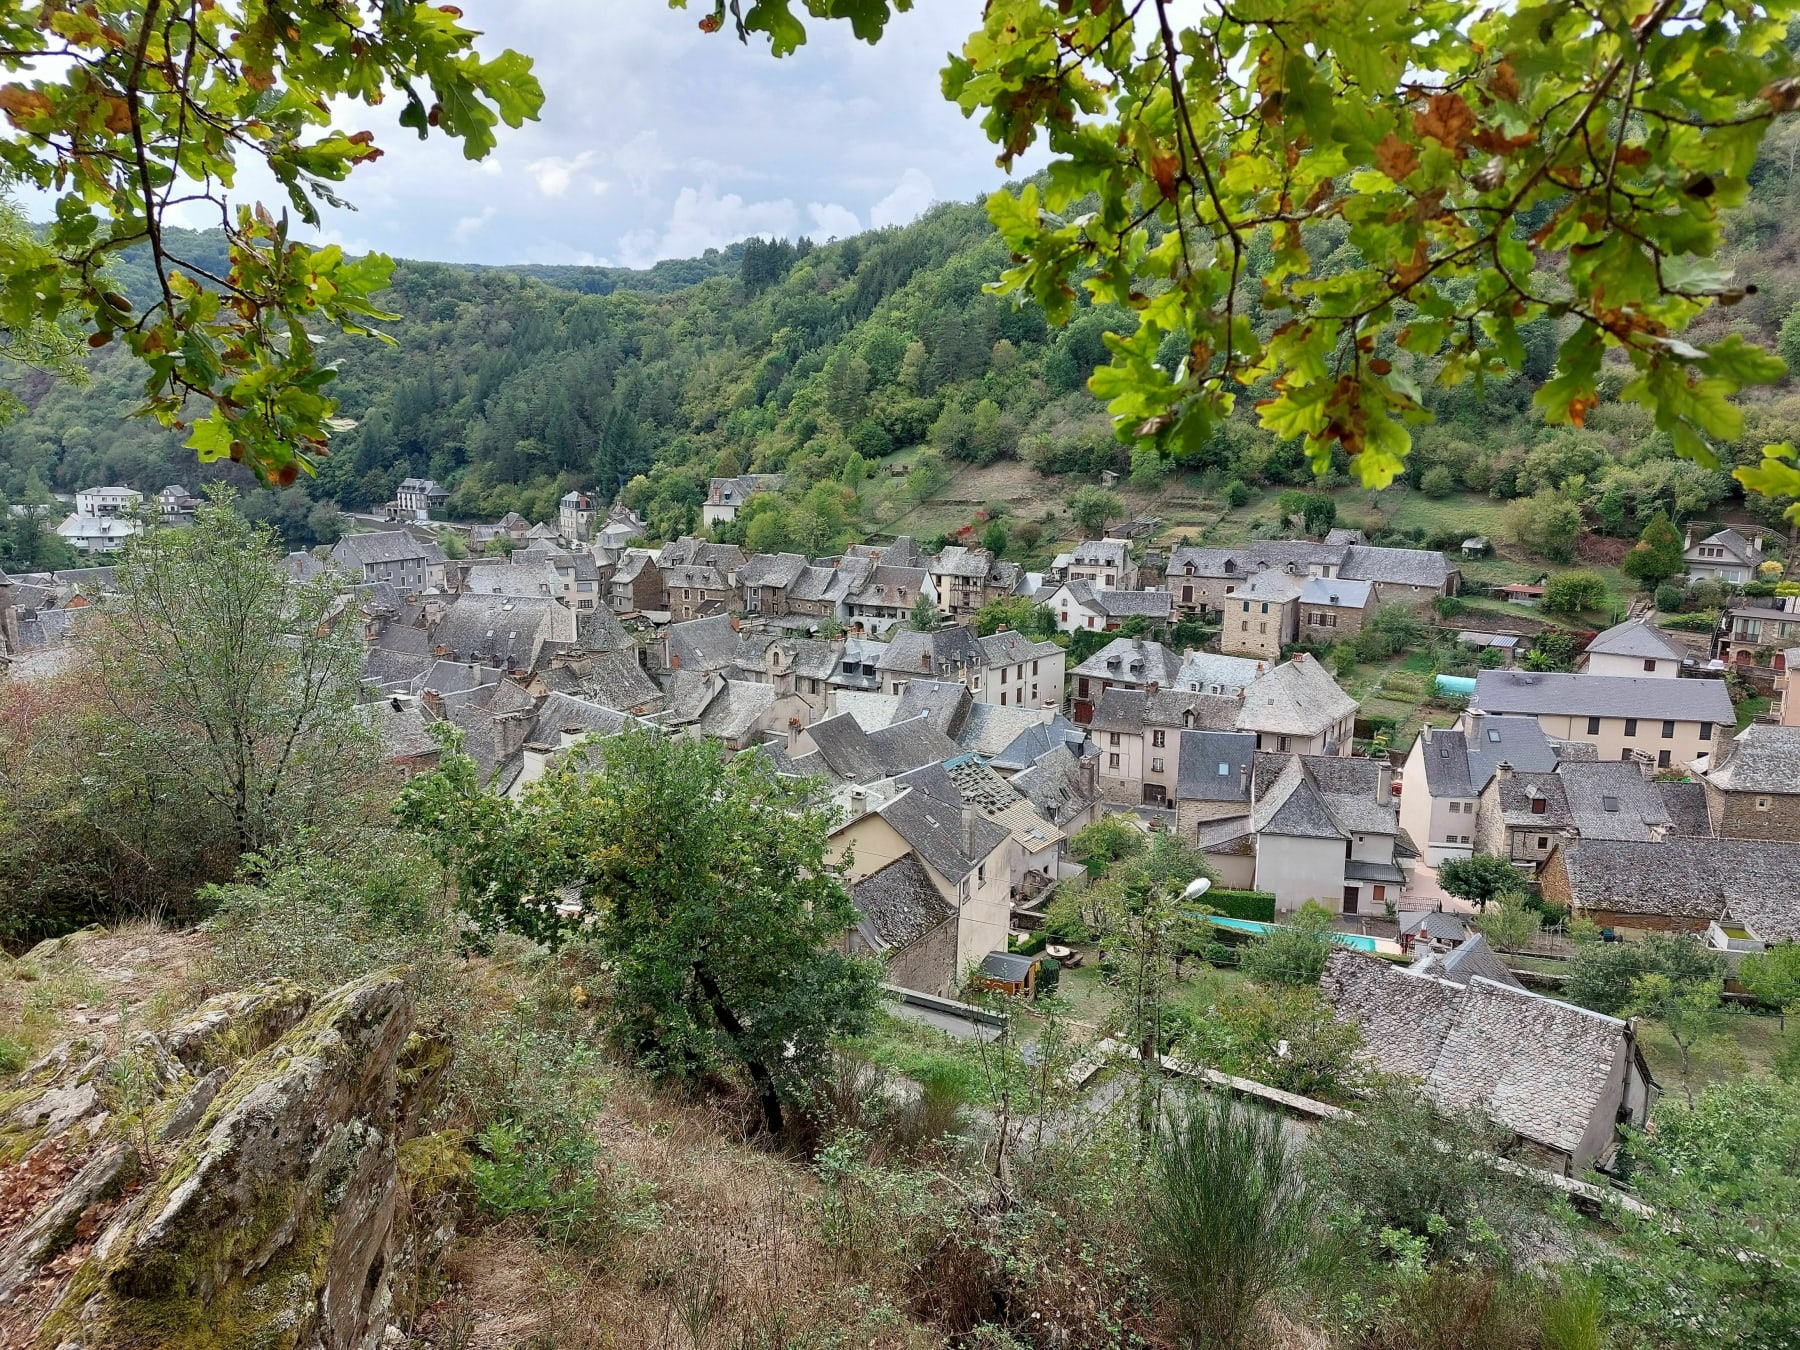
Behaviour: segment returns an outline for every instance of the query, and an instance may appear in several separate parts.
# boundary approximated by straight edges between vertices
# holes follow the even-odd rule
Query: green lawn
[[[1768,713],[1773,701],[1768,697],[1757,695],[1745,699],[1736,706],[1736,730],[1742,732],[1756,717]]]
[[[1701,1042],[1692,1053],[1691,1084],[1696,1092],[1705,1086],[1751,1075],[1769,1075],[1784,1044],[1780,1018],[1733,1009],[1720,1014],[1719,1034]],[[1663,1024],[1650,1019],[1640,1021],[1640,1041],[1652,1073],[1668,1095],[1682,1093],[1678,1051]],[[1800,1035],[1800,1018],[1789,1018],[1787,1036]]]

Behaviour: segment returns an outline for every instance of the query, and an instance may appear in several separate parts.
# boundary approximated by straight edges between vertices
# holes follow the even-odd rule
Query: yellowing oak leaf
[[[1437,140],[1461,158],[1464,153],[1464,145],[1470,138],[1476,124],[1475,114],[1463,98],[1453,93],[1442,93],[1431,96],[1425,109],[1414,114],[1414,129],[1418,135]]]

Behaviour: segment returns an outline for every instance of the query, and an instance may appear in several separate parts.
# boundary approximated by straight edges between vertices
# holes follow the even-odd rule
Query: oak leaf
[[[1414,129],[1418,135],[1437,140],[1461,157],[1464,152],[1462,147],[1469,138],[1476,124],[1475,114],[1466,101],[1457,94],[1444,93],[1431,96],[1425,109],[1414,114]]]
[[[1413,146],[1391,132],[1375,146],[1377,164],[1382,172],[1397,184],[1401,184],[1412,173],[1418,169],[1420,161]]]

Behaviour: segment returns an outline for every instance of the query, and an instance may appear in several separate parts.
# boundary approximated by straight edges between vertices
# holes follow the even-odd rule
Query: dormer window
[[[1539,815],[1547,814],[1547,799],[1542,797],[1535,797],[1531,799],[1531,813]]]

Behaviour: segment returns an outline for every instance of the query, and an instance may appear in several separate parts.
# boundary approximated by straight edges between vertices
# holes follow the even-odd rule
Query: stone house
[[[714,525],[733,521],[741,507],[754,495],[781,491],[785,483],[785,473],[767,474],[742,474],[730,477],[715,477],[709,481],[707,497],[702,507],[702,523],[709,531]]]
[[[671,621],[679,622],[727,612],[735,607],[735,594],[731,581],[713,565],[695,564],[659,565],[662,587]]]
[[[1082,541],[1072,551],[1065,575],[1067,580],[1086,580],[1097,590],[1135,590],[1139,584],[1138,570],[1130,555],[1128,541],[1116,538]]]
[[[1266,540],[1230,548],[1177,547],[1171,554],[1165,579],[1180,617],[1204,617],[1209,613],[1222,613],[1228,600],[1255,575],[1274,568],[1305,577],[1361,581],[1370,584],[1374,605],[1396,602],[1422,607],[1440,597],[1457,593],[1461,571],[1438,551],[1369,546],[1355,536],[1335,532],[1324,541]]]
[[[1660,768],[1682,768],[1714,749],[1715,728],[1735,725],[1735,714],[1724,681],[1711,679],[1666,679],[1654,675],[1614,676],[1530,672],[1521,670],[1481,670],[1470,706],[1486,713],[1535,716],[1547,738],[1591,744],[1601,760],[1643,757]]]
[[[1721,661],[1745,664],[1768,665],[1779,671],[1785,667],[1786,653],[1800,637],[1800,597],[1791,597],[1769,605],[1736,606],[1729,609],[1721,622],[1721,629],[1715,641],[1715,656]]]
[[[1088,731],[1099,750],[1097,778],[1104,799],[1123,805],[1168,808],[1176,803],[1184,730],[1230,731],[1239,709],[1236,698],[1171,690],[1114,687],[1104,692]]]
[[[1722,738],[1716,751],[1695,772],[1703,789],[1708,817],[1715,835],[1732,838],[1800,841],[1800,727],[1753,723],[1735,737]],[[1796,893],[1800,895],[1800,877],[1795,878]]]
[[[1117,638],[1076,666],[1073,672],[1073,696],[1072,715],[1075,721],[1084,724],[1091,719],[1101,697],[1107,689],[1118,687],[1141,689],[1175,687],[1181,660],[1163,643],[1139,638]]]
[[[880,692],[891,695],[900,694],[911,681],[920,679],[949,681],[967,685],[973,692],[978,690],[985,664],[980,640],[972,626],[950,625],[925,632],[907,628],[895,632],[879,653],[876,664],[881,678]]]
[[[893,566],[882,560],[870,569],[859,583],[845,591],[839,613],[846,624],[857,625],[874,634],[881,635],[910,620],[918,600],[923,597],[934,606],[939,602],[928,572],[922,567]]]
[[[1800,940],[1800,897],[1793,880],[1800,875],[1800,843],[1786,841],[1674,837],[1658,840],[1567,839],[1555,847],[1538,875],[1543,898],[1607,928],[1623,932],[1684,932],[1703,935],[1714,922],[1742,927],[1766,943]]]
[[[790,592],[810,565],[803,555],[796,553],[753,554],[738,568],[735,580],[739,598],[738,605],[748,615],[784,616],[790,613]]]
[[[859,921],[845,936],[844,949],[848,954],[866,954],[885,958],[887,983],[946,998],[957,992],[957,907],[942,895],[925,866],[912,853],[905,853],[855,882],[850,888]]]
[[[1296,575],[1283,570],[1270,569],[1254,576],[1238,590],[1226,606],[1220,638],[1221,652],[1262,659],[1271,663],[1279,661],[1282,650],[1297,640],[1299,624],[1299,604],[1304,585]]]
[[[1314,658],[1296,652],[1291,659],[1267,671],[1243,691],[1234,729],[1256,734],[1261,751],[1311,755],[1348,755],[1352,753],[1357,705]]]
[[[334,566],[363,582],[389,582],[403,589],[416,590],[443,589],[446,581],[446,559],[441,547],[434,542],[422,542],[405,529],[344,536],[332,549],[329,559]]]
[[[598,499],[591,494],[572,490],[560,498],[558,506],[558,533],[562,539],[572,545],[586,544],[593,540],[594,527],[599,508]]]
[[[1256,748],[1253,734],[1230,731],[1184,730],[1179,733],[1179,769],[1175,803],[1178,835],[1185,841],[1196,841],[1202,827],[1213,822],[1248,815],[1251,801],[1251,778]],[[1252,871],[1246,882],[1254,879]]]
[[[1353,637],[1360,631],[1374,604],[1374,589],[1370,582],[1341,578],[1308,577],[1301,585],[1296,641],[1327,643]]]
[[[651,551],[633,548],[622,554],[606,587],[607,604],[616,615],[629,615],[664,611],[666,602],[662,582],[662,574]]]
[[[410,477],[401,482],[397,488],[395,505],[398,509],[398,516],[418,521],[427,521],[433,511],[441,511],[447,503],[450,494],[448,490],[433,480]]]
[[[1526,1160],[1569,1177],[1613,1163],[1624,1127],[1642,1128],[1659,1092],[1636,1038],[1634,1025],[1476,974],[1463,981],[1418,974],[1361,953],[1333,951],[1319,986],[1337,1016],[1361,1030],[1366,1060],[1380,1072],[1414,1080],[1441,1109],[1484,1114],[1526,1146]]]

